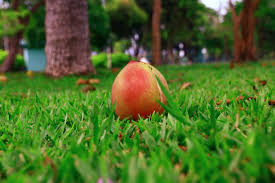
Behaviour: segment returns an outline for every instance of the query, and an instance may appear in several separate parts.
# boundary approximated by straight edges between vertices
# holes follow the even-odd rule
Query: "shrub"
[[[127,55],[123,53],[113,53],[111,56],[112,62],[112,66],[115,67],[121,67],[125,65],[130,61],[130,57]],[[107,54],[105,53],[101,53],[99,54],[91,57],[93,65],[96,67],[107,67]]]
[[[23,56],[18,54],[16,57],[16,62],[15,60],[14,67],[12,67],[16,70],[19,70],[25,68],[25,62]],[[1,65],[7,56],[8,54],[8,52],[4,50],[0,50],[0,65]]]

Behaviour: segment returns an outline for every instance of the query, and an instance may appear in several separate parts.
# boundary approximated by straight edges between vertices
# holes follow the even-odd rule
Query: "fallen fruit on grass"
[[[27,74],[28,77],[33,77],[34,75],[32,71],[30,70],[28,70],[26,74]]]
[[[159,105],[158,100],[162,103],[166,104],[166,99],[157,81],[156,77],[158,77],[166,89],[168,90],[168,86],[166,81],[162,74],[158,70],[152,66],[146,63],[140,62],[130,61],[120,72],[115,79],[112,87],[111,96],[112,104],[115,105],[115,113],[122,119],[127,118],[138,119],[139,117],[146,118],[155,112],[158,112],[159,114],[163,113],[163,108]]]

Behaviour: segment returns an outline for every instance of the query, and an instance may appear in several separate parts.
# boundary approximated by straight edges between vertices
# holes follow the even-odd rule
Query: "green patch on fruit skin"
[[[116,74],[104,69],[98,69],[96,78],[101,79],[96,91],[85,94],[81,92],[82,86],[74,85],[78,78],[74,76],[53,80],[41,74],[35,74],[31,79],[24,73],[7,73],[8,82],[0,85],[0,182],[8,183],[35,182],[53,182],[56,174],[56,182],[72,183],[77,182],[95,182],[100,178],[109,179],[115,182],[185,182],[272,182],[274,178],[275,150],[275,108],[268,105],[268,101],[275,98],[275,67],[261,67],[261,63],[255,64],[246,64],[241,67],[230,70],[227,64],[213,64],[195,65],[183,67],[179,66],[157,67],[168,81],[176,78],[180,81],[169,83],[169,93],[165,92],[165,88],[160,84],[167,99],[167,106],[168,115],[153,114],[150,118],[136,121],[120,120],[115,116],[114,111],[110,98],[110,91]],[[257,86],[258,91],[255,91],[248,81],[252,82],[257,77],[268,82],[265,86]],[[187,90],[179,91],[183,82],[191,82],[194,86]],[[240,96],[255,96],[257,100],[245,100],[237,102],[235,99]],[[228,98],[231,102],[228,106],[225,102]],[[215,103],[219,101],[223,101],[219,106]]]

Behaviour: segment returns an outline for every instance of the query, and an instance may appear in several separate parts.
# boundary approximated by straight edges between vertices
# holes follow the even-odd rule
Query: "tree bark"
[[[235,63],[240,63],[244,61],[248,61],[255,60],[257,59],[256,54],[256,48],[254,44],[255,21],[255,19],[254,14],[260,1],[260,0],[243,0],[244,6],[240,14],[241,15],[237,15],[235,8],[232,2],[232,0],[229,0],[229,4],[232,11],[233,28],[234,38],[234,57],[231,64],[231,68],[232,66],[233,68]]]
[[[8,37],[8,54],[1,66],[0,68],[0,72],[2,73],[7,72],[11,69],[15,61],[17,52],[18,52],[19,46],[19,41],[21,37],[22,34],[19,32],[17,33],[11,37]],[[12,0],[11,8],[12,10],[17,11],[19,7],[20,1],[21,0],[14,0],[13,2]]]
[[[160,25],[161,7],[161,0],[154,0],[153,10],[152,23],[152,28],[153,44],[153,48],[152,52],[153,58],[153,64],[156,65],[160,65],[161,63],[161,44],[160,29]]]
[[[86,0],[46,0],[46,18],[45,22],[46,26],[46,46],[45,50],[47,59],[46,70],[46,74],[56,77],[75,74],[82,74],[95,73],[95,70],[92,64],[90,57],[89,27],[88,24],[88,9]]]

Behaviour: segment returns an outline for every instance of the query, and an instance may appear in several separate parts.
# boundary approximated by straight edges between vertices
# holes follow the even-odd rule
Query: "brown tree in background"
[[[1,66],[0,69],[0,73],[7,72],[11,70],[14,63],[15,63],[16,55],[19,51],[19,42],[23,35],[24,29],[21,29],[12,36],[8,37],[8,54]],[[14,11],[18,11],[20,5],[24,4],[24,1],[18,0],[14,0],[12,1],[11,2],[11,9]],[[34,4],[30,10],[30,13],[34,13],[36,11],[44,4],[44,0],[41,0]],[[28,25],[30,17],[30,14],[26,15],[26,16],[19,19],[19,23],[25,26],[25,27]]]
[[[161,7],[161,0],[154,0],[153,8],[152,25],[152,29],[153,43],[152,47],[153,47],[152,51],[153,59],[153,64],[156,65],[160,65],[161,63],[161,44],[160,29],[160,25]]]
[[[232,64],[237,63],[239,63],[243,61],[248,61],[255,60],[257,59],[256,54],[256,48],[254,44],[255,21],[255,19],[254,14],[257,8],[260,1],[261,0],[243,0],[243,8],[240,13],[241,14],[237,15],[236,10],[232,2],[232,0],[229,0],[229,4],[232,11],[232,16],[234,27],[233,29],[234,33],[234,57],[232,61]]]
[[[45,50],[47,59],[46,70],[46,74],[56,77],[65,76],[63,75],[82,74],[95,73],[95,70],[91,62],[90,57],[89,27],[88,24],[88,9],[86,0],[46,0],[46,18],[45,22],[46,28],[46,46]]]

